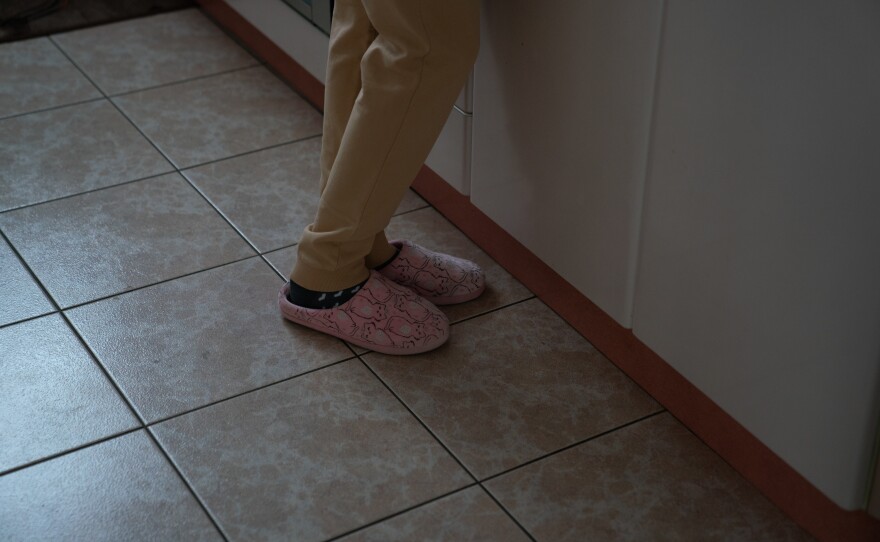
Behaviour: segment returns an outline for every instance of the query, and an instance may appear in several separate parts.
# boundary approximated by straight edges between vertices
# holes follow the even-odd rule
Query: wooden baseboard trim
[[[496,261],[576,329],[610,360],[636,382],[791,518],[820,541],[870,542],[880,540],[880,522],[863,511],[846,511],[836,505],[648,347],[588,299],[431,170],[424,166],[412,185],[416,191]],[[204,11],[264,60],[298,92],[323,112],[323,85],[222,0],[198,0]]]

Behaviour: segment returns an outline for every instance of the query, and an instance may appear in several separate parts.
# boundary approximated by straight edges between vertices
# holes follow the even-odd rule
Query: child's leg
[[[334,8],[326,76],[321,157],[321,170],[320,193],[325,191],[331,169],[339,150],[339,146],[356,100],[361,90],[361,61],[368,48],[377,35],[368,17],[361,0],[337,0]]]
[[[363,0],[365,12],[377,35],[367,48],[360,63],[361,88],[339,142],[335,158],[331,160],[332,149],[328,151],[328,175],[315,221],[305,230],[298,249],[299,259],[290,279],[309,290],[326,291],[341,290],[364,281],[370,276],[364,260],[374,251],[384,248],[375,246],[390,218],[431,149],[472,66],[478,47],[478,0]],[[394,253],[389,245],[388,256]]]

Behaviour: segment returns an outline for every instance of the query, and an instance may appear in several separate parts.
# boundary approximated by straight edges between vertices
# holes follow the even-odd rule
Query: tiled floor
[[[388,233],[473,259],[485,267],[491,288],[477,301],[447,309],[454,326],[451,343],[427,355],[403,359],[368,353],[280,319],[274,298],[295,258],[293,244],[315,209],[321,116],[195,9],[0,46],[0,412],[0,540],[478,540],[806,540],[810,538],[551,311],[413,192],[402,203]]]

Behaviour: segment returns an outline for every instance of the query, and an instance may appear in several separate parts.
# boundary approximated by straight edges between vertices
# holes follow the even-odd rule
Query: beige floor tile
[[[377,373],[475,475],[481,479],[659,410],[657,404],[576,332],[538,300],[530,300],[453,326],[450,341],[438,350],[407,360],[372,353],[363,358]]]
[[[103,373],[60,316],[52,315],[0,329],[0,414],[0,472],[58,453],[137,426],[138,422]]]
[[[415,541],[428,542],[432,541],[479,542],[527,542],[529,538],[480,487],[472,487],[435,501],[342,538],[339,542],[374,542]]]
[[[143,131],[179,168],[183,168],[320,134],[322,129],[322,118],[318,112],[264,67],[256,67],[125,95],[113,99]]]
[[[358,360],[352,360],[203,409],[154,426],[158,439],[216,517],[222,528],[234,539],[320,540],[336,535],[469,484],[471,479]]]
[[[141,430],[78,451],[0,478],[0,533],[4,540],[73,540],[114,542],[124,540],[222,540],[216,529],[152,441]]]
[[[813,540],[670,415],[664,413],[508,473],[486,483],[487,487],[538,541],[625,540],[776,541],[802,541]]]
[[[54,308],[51,303],[6,242],[0,238],[0,293],[0,326],[9,324],[16,321],[52,312]]]
[[[0,120],[0,199],[0,211],[79,193],[85,191],[172,171],[173,168],[112,104],[103,100]]]
[[[317,207],[320,172],[319,157],[321,144],[320,137],[307,140],[185,170],[185,174],[234,225],[262,252],[276,249],[296,242],[306,226],[312,222]]]
[[[279,273],[284,277],[288,277],[294,266],[297,260],[297,249],[296,245],[264,254],[266,258]]]
[[[158,177],[0,214],[0,226],[53,297],[64,307],[84,302],[243,258],[254,254],[245,242],[178,173]]]
[[[303,327],[286,323],[279,315],[276,295],[283,282],[263,260],[257,257],[142,289],[68,311],[69,318],[147,422],[153,421],[274,382],[353,356],[342,341]]]
[[[102,97],[99,92],[47,37],[22,41],[0,44],[0,72],[3,78],[0,88],[0,117],[3,117]]]
[[[294,266],[297,259],[297,249],[296,245],[264,254],[266,258],[275,269],[284,277],[288,277]]]
[[[440,307],[452,323],[532,296],[531,292],[515,279],[434,209],[427,208],[393,218],[385,233],[389,239],[407,239],[432,250],[471,260],[481,266],[486,275],[486,291],[477,299],[461,304]]]
[[[258,64],[257,60],[239,46],[197,9],[187,9],[54,35],[53,39],[104,92],[111,95]]]
[[[242,233],[263,253],[296,243],[307,225],[313,221],[319,200],[321,139],[317,137],[306,140],[196,167],[183,172]],[[409,189],[395,214],[407,212],[428,205],[417,195]]]
[[[428,203],[412,190],[407,190],[402,201],[395,212],[395,216],[422,208],[429,207]]]

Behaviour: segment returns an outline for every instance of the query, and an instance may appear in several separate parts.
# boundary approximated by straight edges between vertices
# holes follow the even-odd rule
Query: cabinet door
[[[659,0],[587,0],[561,3],[518,0],[488,0],[483,2],[481,49],[475,70],[471,193],[473,203],[624,326],[629,327],[641,200],[662,4]]]
[[[831,3],[821,0],[711,2],[670,0],[667,7],[639,269],[634,310],[634,333],[725,410],[833,500],[845,508],[863,508],[880,395],[880,145],[880,31],[880,4],[868,0]]]
[[[451,112],[445,125],[426,161],[427,165],[449,184],[461,193],[467,195],[470,189],[471,157],[472,116],[462,112],[455,107]]]

